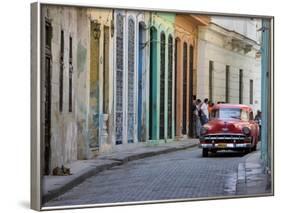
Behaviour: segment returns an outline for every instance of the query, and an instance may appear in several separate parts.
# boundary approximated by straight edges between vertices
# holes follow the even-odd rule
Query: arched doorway
[[[185,42],[184,41],[183,48],[183,94],[183,101],[182,121],[182,134],[185,135],[186,135],[187,131],[187,64],[187,51],[188,51],[187,47],[187,43]]]
[[[128,143],[132,143],[134,142],[135,122],[135,106],[134,102],[135,98],[135,24],[134,20],[130,18],[128,22],[128,83],[128,92],[127,101],[128,99],[127,114],[127,137]]]
[[[165,65],[166,61],[165,54],[166,48],[165,40],[165,36],[164,32],[161,32],[160,39],[160,110],[159,129],[159,139],[164,139],[165,137]]]
[[[149,97],[149,139],[152,140],[156,140],[158,136],[157,135],[157,84],[157,31],[155,27],[151,27],[150,32],[150,72]]]
[[[118,144],[122,144],[123,138],[123,114],[124,110],[123,103],[124,77],[124,61],[123,63],[124,57],[124,49],[123,44],[124,34],[123,30],[124,22],[123,18],[121,14],[118,14],[116,20],[116,27],[117,25],[116,32],[116,74],[115,72],[116,78],[116,91],[115,112],[115,143]]]
[[[138,141],[144,141],[143,134],[144,136],[143,130],[144,132],[143,123],[143,115],[142,117],[143,111],[143,106],[142,108],[143,102],[143,92],[144,78],[143,80],[144,72],[144,60],[145,40],[145,26],[143,22],[140,22],[139,25],[139,34],[138,39],[139,37],[138,52],[138,97],[138,105],[137,103],[138,111],[138,122],[137,120],[138,128],[137,134],[138,138]]]
[[[172,137],[173,132],[172,127],[172,107],[173,103],[172,99],[173,85],[173,39],[171,35],[169,35],[168,42],[168,125],[167,136],[170,140]]]

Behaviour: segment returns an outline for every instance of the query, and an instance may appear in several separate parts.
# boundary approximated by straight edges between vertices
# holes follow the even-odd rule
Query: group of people
[[[199,138],[200,134],[201,127],[209,121],[210,113],[214,104],[206,98],[205,98],[203,102],[199,99],[195,99],[197,98],[194,95],[193,98],[192,107],[192,111],[193,129],[192,127],[193,137]],[[254,119],[259,125],[261,130],[261,111],[259,110],[258,109],[257,114]],[[219,102],[216,104],[220,104],[225,102]]]
[[[199,137],[200,135],[200,130],[202,126],[208,122],[211,109],[214,104],[209,101],[208,98],[205,98],[203,102],[199,99],[194,98],[193,101],[192,106],[193,124],[193,133],[195,133],[195,137]]]

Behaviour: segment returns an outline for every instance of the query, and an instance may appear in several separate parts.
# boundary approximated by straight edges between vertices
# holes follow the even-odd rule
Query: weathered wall
[[[107,9],[87,9],[88,26],[89,43],[88,48],[90,52],[90,60],[89,74],[89,93],[88,93],[90,101],[89,106],[89,114],[88,119],[89,123],[88,128],[90,140],[90,144],[96,144],[100,152],[108,152],[112,150],[113,124],[113,72],[112,74],[113,66],[113,39],[111,35],[112,32],[111,23],[113,15],[113,10]],[[94,39],[94,31],[91,29],[91,25],[94,21],[100,23],[100,34],[98,39]],[[105,32],[105,27],[108,34],[106,38],[108,43],[107,47],[104,46]],[[110,51],[105,51],[104,48],[106,48]]]
[[[77,118],[77,114],[76,89],[75,83],[73,84],[72,97],[73,101],[72,106],[72,112],[69,112],[69,38],[71,35],[74,44],[77,42],[77,27],[76,23],[77,15],[76,10],[72,8],[65,8],[49,6],[47,7],[43,7],[42,12],[42,17],[50,19],[52,27],[52,39],[51,44],[52,48],[51,53],[51,95],[51,144],[50,167],[51,169],[55,167],[77,159],[77,145],[78,129],[76,120]],[[61,49],[60,45],[61,35],[61,30],[64,30],[64,46],[63,85],[63,105],[61,113],[59,110],[59,84],[60,62],[60,53]],[[77,77],[76,73],[77,67],[77,58],[73,56],[73,68],[74,72],[73,77],[73,82],[75,82]],[[73,44],[73,54],[77,53],[76,46]],[[44,48],[42,48],[42,55],[44,55]],[[42,77],[42,86],[45,80]],[[43,27],[45,22],[43,18]]]
[[[111,28],[112,10],[92,9],[68,7],[44,6],[42,10],[42,17],[48,17],[52,26],[52,50],[51,97],[51,152],[50,167],[52,168],[66,164],[72,160],[92,158],[93,154],[90,144],[96,143],[100,152],[106,152],[112,150],[112,132],[108,132],[112,127],[113,123],[112,114],[113,106],[112,96],[113,91],[112,60],[112,45]],[[91,55],[91,21],[95,20],[100,23],[100,37],[97,42],[98,48],[98,57],[94,62]],[[59,75],[60,71],[61,33],[62,29],[64,32],[64,51],[63,82],[63,109],[60,113],[59,106]],[[72,87],[72,112],[69,112],[69,37],[72,37],[73,66]],[[104,57],[104,26],[108,26],[108,55]],[[107,80],[106,84],[103,84],[104,68],[104,59],[108,59],[106,68],[108,72],[106,76]],[[104,91],[107,93],[106,97],[107,111],[103,113],[103,101]],[[44,60],[42,60],[42,85],[44,85]],[[95,70],[91,70],[91,62],[96,64]],[[44,59],[44,50],[42,53],[42,59]],[[44,109],[42,109],[42,115],[44,118]],[[42,33],[44,36],[44,30],[42,27]],[[42,95],[44,97],[44,89]],[[106,89],[102,87],[105,85]]]
[[[139,58],[139,24],[141,23],[145,29],[148,25],[148,17],[145,12],[139,12],[123,10],[115,10],[114,15],[115,25],[113,53],[113,72],[114,86],[113,90],[114,94],[114,123],[112,143],[115,144],[117,140],[122,143],[122,147],[127,147],[128,142],[135,143],[139,141],[138,136],[138,106],[142,106],[141,118],[140,125],[144,125],[147,121],[146,112],[146,93],[147,91],[145,86],[141,87],[142,100],[139,100],[138,94],[139,90],[138,86],[139,77],[141,77],[144,85],[146,84],[146,78],[148,66],[148,62],[147,53],[148,49],[146,45],[146,42],[148,38],[148,34],[146,30],[144,30],[143,58]],[[141,131],[140,141],[146,141],[147,128],[143,128]],[[120,29],[121,27],[123,34],[121,33],[123,43],[121,44],[117,43],[116,37]],[[142,76],[137,76],[139,71],[138,69],[139,61],[143,61],[142,72]],[[122,28],[119,22],[117,17],[121,17],[123,23]],[[133,23],[131,31],[129,32],[130,23]],[[117,70],[122,70],[122,74],[117,74]],[[121,109],[119,103],[122,99],[122,104]],[[118,110],[118,116],[117,113],[117,105],[119,105]],[[118,137],[121,133],[122,138]],[[116,149],[120,149],[118,147],[114,147]]]

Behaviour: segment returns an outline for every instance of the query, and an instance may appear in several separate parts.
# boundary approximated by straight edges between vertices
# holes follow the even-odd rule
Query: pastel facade
[[[254,111],[260,110],[261,102],[261,60],[259,56],[260,46],[260,36],[257,30],[260,28],[260,21],[252,19],[232,18],[228,18],[212,17],[211,23],[208,26],[200,27],[199,33],[198,54],[198,62],[199,60],[197,75],[201,76],[197,81],[197,97],[202,99],[207,98],[211,99],[214,103],[218,102],[241,103],[249,105],[253,107]]]
[[[177,14],[175,20],[175,75],[174,79],[175,85],[175,93],[174,102],[176,110],[174,115],[175,119],[175,134],[178,139],[187,137],[187,135],[192,135],[190,129],[192,129],[192,116],[191,111],[192,97],[197,94],[197,56],[198,46],[198,27],[208,25],[209,17],[207,16],[189,15]],[[200,75],[198,79],[202,78]]]
[[[41,111],[42,119],[42,158],[44,173],[49,175],[54,168],[76,160],[90,159],[101,153],[108,153],[119,149],[136,148],[142,142],[155,144],[184,139],[193,135],[191,130],[193,126],[191,107],[193,95],[201,99],[208,97],[209,91],[208,63],[212,59],[214,71],[212,95],[215,101],[220,101],[225,99],[223,92],[225,83],[221,73],[225,64],[229,65],[229,78],[234,79],[229,82],[229,101],[234,103],[238,101],[237,90],[237,70],[243,69],[243,85],[244,90],[243,103],[247,103],[249,92],[247,82],[252,82],[254,90],[253,106],[258,108],[260,99],[259,92],[259,59],[255,58],[259,46],[253,39],[252,35],[248,38],[238,33],[230,32],[217,24],[213,23],[209,24],[210,18],[206,16],[177,14],[173,13],[135,11],[71,7],[43,6],[42,11],[42,49],[41,53],[42,65],[42,107]],[[221,25],[228,24],[221,20]],[[252,28],[247,31],[252,32]]]
[[[149,63],[147,57],[149,49],[147,47],[148,33],[147,28],[149,27],[148,23],[149,13],[123,10],[115,10],[114,14],[115,26],[114,46],[113,50],[114,60],[113,64],[114,90],[114,115],[113,128],[114,135],[112,141],[113,145],[122,145],[123,147],[137,142],[146,140],[147,129],[145,128],[146,122],[146,114],[147,110],[146,105],[147,89],[145,86],[147,82],[148,68]]]
[[[174,138],[174,110],[175,110],[173,102],[174,92],[174,84],[173,80],[174,76],[174,26],[175,14],[171,13],[151,13],[150,41],[149,45],[150,51],[150,64],[149,85],[146,86],[149,88],[148,113],[148,124],[147,128],[149,131],[148,138],[151,142],[156,143],[160,141],[167,141]]]

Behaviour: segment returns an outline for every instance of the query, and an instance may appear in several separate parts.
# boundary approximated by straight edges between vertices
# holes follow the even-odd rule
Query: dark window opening
[[[59,82],[59,111],[62,112],[63,110],[63,79],[64,63],[64,31],[61,31],[60,49],[60,65]]]
[[[239,71],[239,104],[242,104],[243,102],[243,71],[241,68]]]
[[[229,70],[230,66],[228,65],[226,65],[225,81],[225,102],[228,103],[229,103],[229,72],[230,68]]]
[[[72,112],[72,79],[73,70],[72,51],[72,37],[70,37],[69,40],[69,112]]]
[[[50,50],[51,48],[52,32],[52,27],[50,22],[48,21],[46,21],[45,24],[45,48]]]
[[[213,72],[214,66],[213,68],[214,64],[213,66],[213,61],[209,61],[209,100],[210,100],[214,102],[213,97]]]
[[[249,96],[250,100],[249,99],[250,104],[253,104],[253,80],[250,80],[250,87],[249,94],[250,92]]]

